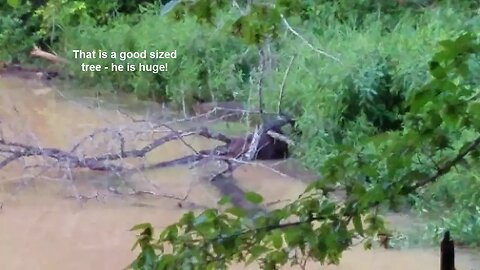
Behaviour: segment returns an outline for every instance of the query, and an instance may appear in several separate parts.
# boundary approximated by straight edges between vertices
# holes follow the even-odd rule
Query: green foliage
[[[27,52],[31,51],[32,45],[40,38],[36,33],[32,33],[32,29],[34,29],[39,22],[39,21],[33,18],[25,22],[22,18],[31,16],[32,5],[28,2],[24,3],[21,5],[15,5],[14,0],[13,2],[7,2],[16,8],[14,8],[0,4],[0,62],[10,62],[15,60],[20,61],[25,61]]]
[[[338,65],[322,59],[313,52],[306,50],[302,51],[295,62],[296,69],[291,71],[287,89],[295,89],[286,92],[287,105],[291,111],[301,107],[302,116],[299,123],[306,141],[298,153],[310,168],[318,168],[333,151],[337,142],[356,144],[362,134],[371,134],[388,130],[395,130],[401,127],[405,110],[401,105],[406,95],[422,86],[428,78],[427,63],[434,50],[436,42],[472,25],[472,30],[478,31],[478,20],[460,15],[451,9],[428,11],[421,15],[406,15],[400,19],[394,31],[388,32],[382,31],[384,21],[370,18],[365,27],[354,29],[351,25],[338,23],[326,15],[324,20],[329,22],[329,27],[315,37],[307,35],[313,44],[321,44],[327,51],[341,52],[340,58],[343,62]],[[289,44],[282,50],[283,54],[292,54],[299,49]],[[472,61],[471,69],[479,71],[479,65]],[[278,74],[276,82],[280,81],[282,75]],[[312,152],[308,149],[319,149]],[[316,25],[324,25],[318,21]],[[285,58],[283,65],[289,60]]]
[[[452,176],[450,172],[454,166],[463,167],[467,164],[472,166],[478,163],[478,154],[474,154],[480,143],[480,115],[476,111],[478,100],[478,86],[470,83],[472,71],[468,63],[480,54],[479,38],[466,33],[453,40],[440,41],[441,48],[432,58],[428,67],[432,78],[417,91],[411,91],[402,105],[406,108],[404,125],[401,130],[384,132],[370,136],[365,134],[357,144],[337,144],[337,150],[322,166],[322,179],[311,184],[296,201],[283,208],[250,218],[240,209],[232,207],[225,210],[209,209],[196,216],[191,212],[185,214],[179,222],[171,225],[161,233],[158,239],[151,239],[151,244],[143,247],[138,259],[132,265],[132,269],[149,269],[143,258],[154,249],[155,258],[151,264],[158,269],[190,268],[226,269],[232,262],[258,262],[263,269],[276,269],[289,261],[293,264],[298,264],[296,253],[322,263],[327,262],[338,263],[342,253],[352,242],[354,237],[368,238],[366,248],[370,246],[372,236],[385,230],[383,222],[375,213],[378,207],[396,198],[411,195],[445,176]],[[346,199],[340,203],[333,201],[328,195],[333,186],[342,187],[346,190]],[[246,196],[253,202],[261,203],[261,196],[250,193]],[[451,143],[451,138],[456,138],[458,143]],[[174,248],[169,252],[165,250],[166,246]],[[370,181],[359,181],[367,176]]]
[[[243,74],[244,65],[251,66],[251,62],[257,60],[254,52],[247,51],[246,45],[226,35],[220,31],[198,25],[193,18],[186,18],[180,22],[172,24],[168,18],[158,16],[154,14],[144,14],[139,22],[132,26],[128,17],[118,17],[113,26],[96,27],[87,24],[69,29],[65,36],[68,55],[74,64],[72,68],[82,81],[95,83],[99,81],[107,83],[106,88],[114,88],[133,92],[140,97],[168,101],[172,100],[180,104],[184,97],[188,103],[193,101],[192,96],[196,95],[207,100],[215,99],[220,100],[234,97],[240,100],[244,99],[249,94],[245,90]],[[177,52],[177,59],[131,59],[124,61],[117,59],[94,59],[90,61],[78,60],[73,59],[72,50],[80,48],[85,51],[100,50],[109,52],[162,51]],[[79,71],[81,62],[92,64],[100,64],[105,67],[113,64],[168,64],[168,71],[156,74],[149,72],[112,72],[104,71],[91,74]]]
[[[259,43],[265,37],[257,33],[265,32],[270,34],[283,33],[279,39],[273,41],[271,48],[278,69],[271,72],[272,79],[266,82],[266,100],[272,111],[278,99],[278,88],[291,54],[298,54],[287,81],[285,110],[302,117],[300,122],[306,138],[318,137],[308,143],[330,145],[346,137],[345,131],[353,129],[359,115],[365,114],[367,124],[381,130],[397,129],[401,123],[402,109],[398,107],[405,93],[420,86],[427,77],[425,64],[437,41],[469,25],[476,27],[478,20],[469,20],[469,15],[447,8],[429,11],[421,15],[404,15],[398,19],[394,31],[384,32],[385,21],[374,14],[365,16],[364,27],[357,27],[355,22],[343,22],[336,19],[327,5],[318,6],[317,17],[298,25],[294,16],[288,18],[301,34],[315,44],[320,44],[328,51],[342,59],[342,63],[335,63],[317,54],[288,32],[277,27],[270,28],[266,25],[279,25],[278,17],[256,23],[254,18],[264,18],[265,14],[259,15],[265,7],[255,6],[254,12],[247,16],[241,16],[238,10],[217,11],[215,18],[212,14],[219,4],[214,1],[194,2],[203,8],[196,6],[190,7],[189,12],[199,12],[200,18],[207,16],[210,23],[199,25],[194,21],[201,21],[197,17],[183,16],[181,20],[176,20],[176,14],[184,9],[177,5],[167,13],[167,18],[159,17],[155,8],[143,14],[140,20],[132,17],[115,17],[108,26],[99,28],[93,23],[69,28],[65,35],[62,50],[70,54],[72,49],[139,50],[177,50],[179,55],[189,60],[188,65],[178,59],[169,62],[169,71],[161,74],[138,73],[126,75],[122,73],[82,74],[75,69],[81,80],[102,81],[112,88],[133,91],[141,97],[154,97],[159,100],[172,100],[179,103],[183,98],[190,104],[193,91],[205,100],[246,99],[250,87],[247,81],[258,64],[257,51],[247,45]],[[312,160],[309,153],[301,151],[310,167],[317,167],[321,160]],[[233,31],[246,42],[227,36],[228,32],[236,29],[241,31]],[[109,65],[110,59],[95,62]],[[158,36],[169,36],[169,39],[159,39]],[[194,50],[186,44],[196,44]],[[327,153],[331,151],[328,147],[323,147]],[[318,27],[327,24],[328,28]]]
[[[458,244],[473,246],[480,246],[480,240],[479,235],[480,231],[480,198],[478,190],[480,189],[479,172],[473,168],[468,169],[462,169],[458,172],[454,172],[443,179],[425,191],[420,198],[417,198],[416,206],[421,216],[428,222],[425,228],[424,237],[431,241],[438,238],[446,228],[450,229],[452,234]]]
[[[41,24],[38,31],[39,35],[48,39],[50,44],[54,44],[62,34],[64,27],[75,25],[79,25],[93,19],[88,14],[88,5],[83,1],[59,0],[51,0],[46,3],[43,6],[36,10],[35,15],[41,18]]]
[[[7,4],[14,8],[18,8],[20,5],[21,1],[19,0],[7,0]]]
[[[13,58],[20,58],[21,62],[25,62],[28,50],[35,44],[47,47],[55,46],[64,32],[65,28],[79,25],[87,23],[94,25],[104,25],[109,23],[116,14],[132,14],[140,12],[143,8],[151,6],[155,7],[158,1],[152,0],[145,0],[141,1],[131,0],[57,0],[35,0],[31,1],[9,0],[4,3],[0,3],[0,46],[0,60],[9,61]]]

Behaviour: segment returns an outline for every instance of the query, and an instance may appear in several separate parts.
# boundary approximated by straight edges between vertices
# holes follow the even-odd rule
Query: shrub
[[[25,62],[27,54],[31,49],[33,44],[37,42],[40,38],[36,31],[36,26],[39,22],[36,18],[32,17],[32,7],[28,2],[25,4],[15,9],[4,4],[0,4],[0,62]]]
[[[221,30],[207,29],[197,24],[193,18],[187,18],[180,22],[172,22],[167,18],[152,14],[144,14],[138,23],[132,24],[129,18],[124,16],[118,17],[113,25],[98,27],[91,25],[84,25],[71,28],[65,33],[66,51],[75,64],[73,67],[80,79],[85,79],[93,83],[100,81],[107,83],[109,87],[133,92],[142,98],[153,97],[158,100],[167,101],[173,100],[178,103],[184,98],[190,102],[193,95],[197,95],[207,100],[214,98],[220,100],[233,96],[241,100],[246,96],[243,90],[244,79],[242,69],[247,73],[256,56],[247,50],[247,46],[236,40],[225,35]],[[177,51],[177,59],[133,59],[123,62],[119,59],[96,59],[89,61],[72,59],[72,49],[81,49],[85,51],[94,50],[101,50],[110,52],[133,51]],[[81,62],[110,66],[111,61],[115,64],[158,64],[167,63],[169,71],[157,74],[146,72],[100,72],[93,74],[79,72],[79,66]]]

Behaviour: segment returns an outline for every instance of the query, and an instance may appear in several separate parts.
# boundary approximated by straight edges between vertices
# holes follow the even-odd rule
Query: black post
[[[450,239],[450,232],[447,230],[444,234],[443,240],[441,242],[441,253],[440,270],[455,270],[455,259],[454,244],[453,240]]]

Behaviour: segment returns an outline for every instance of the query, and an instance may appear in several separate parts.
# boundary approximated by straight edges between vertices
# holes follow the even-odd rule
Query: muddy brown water
[[[136,235],[128,230],[136,223],[151,222],[158,230],[177,220],[188,209],[196,210],[215,205],[221,195],[218,189],[204,181],[205,169],[191,169],[187,166],[183,166],[154,170],[125,177],[84,170],[73,170],[66,176],[56,170],[39,173],[44,168],[28,167],[37,164],[38,158],[10,164],[0,172],[0,269],[14,270],[19,269],[74,270],[79,269],[123,269],[136,255],[138,251],[130,251]],[[93,108],[84,104],[63,99],[56,90],[35,82],[0,76],[0,119],[2,136],[8,140],[42,146],[69,149],[83,137],[91,133],[95,129],[113,126],[129,126],[133,120],[124,114],[112,109]],[[439,269],[438,249],[390,250],[376,249],[365,252],[359,245],[344,253],[340,266],[323,266],[311,263],[307,269],[382,270],[407,269]],[[251,165],[238,168],[234,175],[236,186],[244,190],[251,190],[261,193],[267,202],[296,198],[305,189],[305,181],[284,175],[260,165]],[[151,163],[176,158],[191,152],[182,142],[171,142],[150,153],[143,162]],[[457,269],[480,269],[480,264],[476,252],[459,250],[457,257]],[[217,142],[189,136],[188,143],[199,149],[206,149],[218,144]],[[96,142],[87,143],[85,147],[91,154],[102,150],[99,145],[111,143],[107,137]],[[140,195],[117,195],[134,191],[132,190],[153,192],[158,196]],[[236,265],[231,269],[257,269],[255,265],[247,267]],[[184,198],[188,193],[188,197],[179,208],[177,198]],[[308,174],[294,173],[299,178],[308,178]],[[139,101],[134,106],[141,107]]]

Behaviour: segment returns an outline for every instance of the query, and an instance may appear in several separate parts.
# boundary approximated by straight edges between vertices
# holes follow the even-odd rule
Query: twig
[[[259,70],[257,85],[257,89],[259,101],[259,107],[260,115],[263,123],[265,121],[264,112],[263,88],[264,73],[265,69],[265,64],[266,60],[265,51],[267,44],[264,44],[259,53],[260,55],[260,62],[258,70]]]
[[[93,140],[95,136],[99,135],[100,134],[111,132],[117,132],[109,128],[104,128],[102,129],[97,130],[81,139],[78,143],[74,145],[70,151],[70,153],[74,153],[80,146],[88,140]]]
[[[286,136],[270,130],[266,132],[268,133],[267,134],[273,138],[277,139],[278,140],[282,141],[288,144],[289,145],[295,145],[295,143]]]
[[[83,201],[88,201],[94,199],[98,201],[99,201],[100,194],[97,192],[96,191],[94,195],[83,195],[79,194],[74,196],[75,195],[69,195],[65,197],[67,198],[71,198]]]
[[[284,14],[280,14],[282,21],[289,31],[299,38],[310,48],[314,51],[318,53],[334,60],[338,62],[341,62],[337,57],[333,56],[326,52],[314,47],[312,44],[296,31],[292,28],[286,19],[283,15]]]
[[[269,207],[280,203],[286,202],[290,202],[292,200],[288,199],[281,199],[274,201],[265,203],[265,207]]]
[[[255,158],[257,151],[259,143],[263,128],[257,126],[252,138],[248,151],[246,152],[244,156],[244,160],[249,161]]]
[[[172,128],[168,125],[164,124],[161,125],[165,127],[175,134],[180,141],[186,146],[190,149],[196,154],[198,155],[199,153],[194,147],[189,144],[182,138],[181,134]]]
[[[287,78],[292,64],[296,56],[294,54],[290,59],[290,61],[284,74],[280,89],[279,98],[277,109],[277,113],[280,114],[281,114],[282,103],[283,99],[284,92],[286,81]]]

